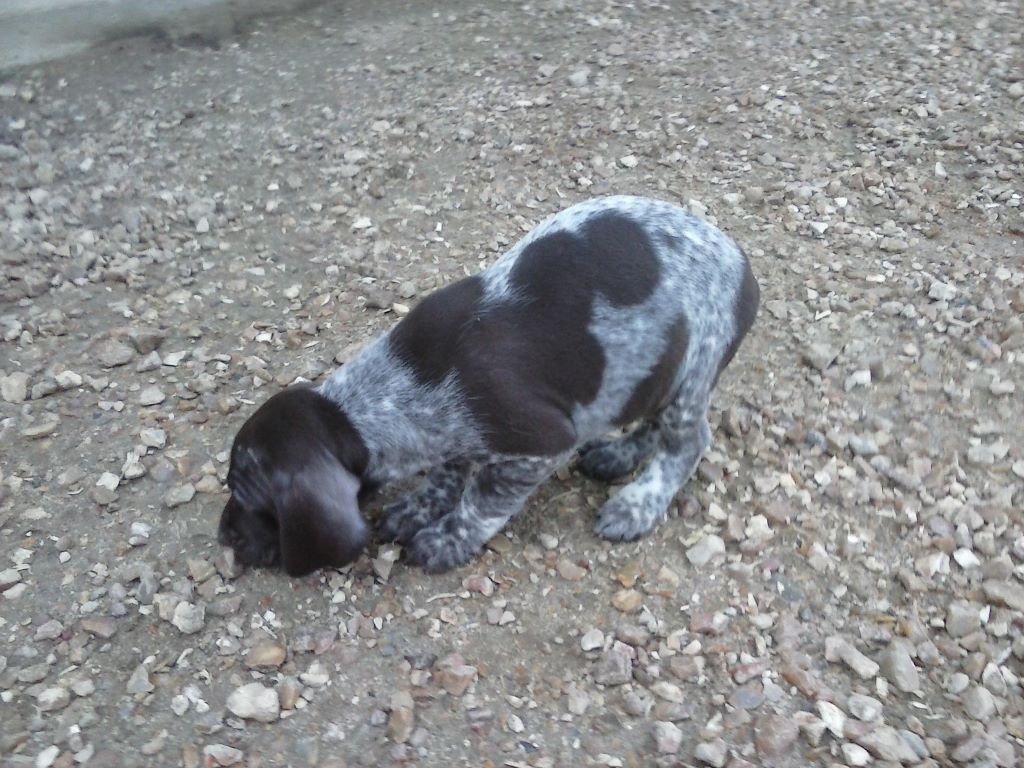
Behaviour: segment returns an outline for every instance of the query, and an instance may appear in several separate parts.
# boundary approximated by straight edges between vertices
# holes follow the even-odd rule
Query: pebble
[[[68,705],[70,701],[70,693],[66,688],[60,687],[51,687],[43,690],[37,695],[37,705],[41,711],[47,712],[62,709]]]
[[[387,731],[390,739],[398,743],[403,743],[409,740],[415,727],[414,702],[408,691],[397,691],[391,695],[390,713],[387,722]]]
[[[594,674],[594,679],[597,683],[605,685],[622,685],[632,680],[632,652],[629,646],[616,640],[612,646],[603,653],[597,664]]]
[[[270,641],[265,641],[251,648],[246,654],[244,660],[245,665],[250,669],[261,668],[278,668],[284,663],[286,656],[285,649],[280,644]]]
[[[27,373],[17,371],[0,378],[0,395],[7,402],[17,404],[25,401],[28,393],[28,384],[29,378]]]
[[[824,372],[831,366],[838,356],[838,352],[828,345],[820,342],[812,342],[805,347],[801,353],[801,359],[810,367],[820,372]]]
[[[189,502],[195,497],[196,491],[195,486],[190,483],[176,486],[168,490],[162,498],[164,505],[170,509],[180,506]]]
[[[102,342],[96,350],[96,357],[103,366],[107,368],[111,368],[125,365],[134,359],[135,351],[127,345],[117,340],[109,339]]]
[[[265,687],[256,681],[242,686],[234,690],[227,699],[227,707],[230,712],[240,718],[267,723],[275,722],[280,716],[280,706],[277,692],[273,689]]]
[[[694,755],[695,759],[714,768],[724,768],[728,755],[728,746],[724,740],[720,739],[715,739],[711,741],[699,743],[694,751]]]
[[[829,636],[825,642],[825,652],[826,660],[833,662],[842,661],[859,676],[863,679],[870,679],[879,673],[879,665],[867,657],[851,645],[845,639],[835,636]]]
[[[867,722],[874,722],[880,719],[882,714],[883,708],[882,703],[875,698],[860,694],[852,694],[847,701],[847,708],[852,715],[862,721]]]
[[[243,752],[237,748],[222,744],[212,744],[204,746],[203,754],[207,759],[209,768],[216,766],[224,768],[241,764],[245,756]]]
[[[911,693],[920,689],[920,679],[918,671],[911,657],[902,643],[894,643],[879,656],[879,665],[881,673],[901,691]]]
[[[946,631],[952,638],[959,638],[977,630],[981,627],[980,612],[980,607],[975,604],[962,601],[952,601],[947,609],[945,624]]]
[[[140,664],[135,669],[129,678],[126,688],[127,692],[131,694],[146,694],[153,691],[154,687],[149,678],[149,672],[144,664]]]
[[[611,601],[613,606],[618,610],[624,613],[634,613],[639,610],[643,602],[643,595],[636,590],[630,589],[624,589],[616,592],[613,596]]]
[[[656,749],[659,754],[668,754],[673,755],[679,752],[683,738],[683,732],[672,722],[659,721],[654,724],[653,734]]]
[[[184,634],[193,634],[199,632],[203,627],[205,623],[205,607],[202,603],[194,604],[183,601],[178,603],[174,609],[171,622],[178,630]]]
[[[882,725],[854,738],[857,743],[879,759],[902,763],[914,763],[918,760],[917,756],[907,743],[901,739],[897,731],[890,726]]]
[[[844,761],[849,766],[854,767],[867,766],[873,759],[866,749],[857,744],[851,743],[845,743],[840,746]]]
[[[567,78],[570,85],[577,88],[585,86],[588,82],[591,71],[589,67],[582,67],[571,73]]]
[[[144,389],[140,392],[139,399],[139,403],[143,406],[154,406],[163,403],[166,399],[166,395],[159,387],[153,386]]]
[[[50,768],[55,762],[60,753],[60,748],[54,744],[43,749],[36,757],[34,763],[35,768]]]
[[[996,705],[994,697],[988,689],[979,685],[972,685],[962,696],[963,705],[966,713],[971,717],[982,722],[988,722],[996,712]]]
[[[790,718],[775,714],[761,715],[755,722],[754,729],[754,736],[755,744],[758,754],[763,757],[770,757],[782,755],[788,753],[799,734],[798,725]]]
[[[604,633],[600,630],[595,628],[587,631],[582,637],[580,641],[581,647],[584,651],[588,651],[603,647],[604,641]]]
[[[847,718],[846,713],[833,703],[826,701],[817,701],[816,707],[821,718],[829,732],[837,738],[843,738],[845,731],[845,725]]]
[[[461,658],[450,657],[440,664],[434,675],[434,679],[441,688],[453,696],[463,696],[471,684],[477,679],[478,673],[476,667],[463,663]]]
[[[698,543],[686,551],[686,556],[690,563],[697,567],[701,567],[705,565],[713,558],[718,555],[724,554],[726,550],[725,544],[721,537],[714,534],[708,534],[701,539]]]

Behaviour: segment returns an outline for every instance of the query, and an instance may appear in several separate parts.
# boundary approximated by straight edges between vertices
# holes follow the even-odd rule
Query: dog
[[[641,471],[607,500],[597,518],[595,533],[612,541],[635,540],[663,520],[675,495],[690,478],[711,439],[707,416],[711,392],[755,321],[760,290],[744,252],[721,231],[671,203],[641,197],[613,196],[579,203],[545,220],[486,270],[429,294],[399,323],[318,385],[293,386],[269,398],[243,425],[233,444],[227,481],[231,494],[220,520],[218,538],[245,565],[283,568],[291,577],[352,563],[365,548],[372,534],[359,509],[360,498],[374,488],[427,471],[419,490],[384,508],[379,536],[403,545],[408,559],[429,572],[442,572],[466,563],[521,510],[534,489],[575,456],[583,474],[606,481]],[[609,437],[614,430],[632,425],[624,436]]]

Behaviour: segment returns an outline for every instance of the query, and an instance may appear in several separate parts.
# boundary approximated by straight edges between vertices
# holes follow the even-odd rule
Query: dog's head
[[[367,461],[367,449],[352,424],[337,406],[309,386],[294,386],[271,397],[245,423],[234,440],[228,479],[231,495],[222,513],[217,541],[232,548],[239,563],[260,567],[282,567],[291,576],[303,576],[325,566],[339,567],[356,560],[369,539],[369,529],[358,509],[358,496]]]

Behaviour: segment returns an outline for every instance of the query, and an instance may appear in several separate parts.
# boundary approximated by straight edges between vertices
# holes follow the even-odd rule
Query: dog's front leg
[[[554,457],[537,457],[500,460],[480,466],[469,481],[457,505],[449,512],[435,522],[423,528],[411,540],[408,551],[411,560],[429,572],[441,572],[464,564],[480,551],[482,545],[503,528],[510,518],[520,511],[530,494],[559,466],[567,460],[568,454]]]
[[[384,541],[394,541],[406,546],[418,532],[450,511],[457,502],[463,492],[471,465],[468,461],[450,461],[432,468],[416,491],[393,503],[386,505],[383,510],[383,517],[378,527],[378,534]]]

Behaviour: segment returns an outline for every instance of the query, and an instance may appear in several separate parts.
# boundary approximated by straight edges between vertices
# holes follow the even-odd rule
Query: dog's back
[[[744,254],[726,235],[675,205],[650,199],[618,196],[593,200],[572,207],[546,220],[483,273],[450,286],[425,299],[391,334],[391,346],[424,384],[438,384],[453,375],[494,451],[510,454],[554,454],[617,426],[651,416],[686,386],[706,395],[752,321],[758,294]]]

